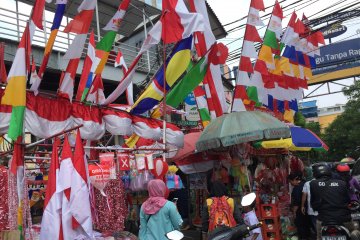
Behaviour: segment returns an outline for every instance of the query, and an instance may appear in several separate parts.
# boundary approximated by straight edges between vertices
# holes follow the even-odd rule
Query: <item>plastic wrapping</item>
[[[9,204],[8,179],[8,173],[7,169],[4,166],[0,166],[0,194],[1,192],[0,199],[0,231],[6,230],[10,230],[9,221]]]

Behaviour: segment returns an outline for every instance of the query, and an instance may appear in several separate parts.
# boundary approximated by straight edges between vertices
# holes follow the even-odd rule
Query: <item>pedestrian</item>
[[[291,195],[291,206],[294,217],[295,215],[294,223],[297,229],[297,233],[300,240],[304,239],[308,239],[310,236],[310,229],[309,218],[306,212],[304,215],[301,210],[301,204],[303,187],[305,183],[304,179],[303,181],[303,176],[301,172],[292,172],[288,177],[288,179],[293,188]]]
[[[140,223],[139,240],[166,240],[166,233],[170,232],[174,230],[179,230],[183,222],[181,217],[177,210],[176,205],[172,202],[165,199],[168,190],[165,183],[161,180],[157,179],[151,180],[148,184],[148,189],[149,197],[142,205],[140,212]]]
[[[207,234],[211,232],[220,226],[234,227],[236,224],[240,224],[244,223],[244,222],[241,216],[241,212],[234,200],[228,196],[228,192],[226,186],[220,181],[214,181],[211,185],[211,189],[209,197],[206,201],[206,205],[204,207],[202,213],[202,233],[203,239],[207,239]]]
[[[246,195],[242,198],[241,204],[245,213],[244,220],[244,221],[247,226],[251,226],[259,223],[255,211],[255,206],[256,202],[255,201],[256,197],[255,193],[250,193]],[[260,228],[256,228],[250,232],[248,237],[242,239],[247,240],[263,240],[261,230]]]
[[[304,186],[303,187],[302,193],[301,210],[304,215],[307,213],[311,221],[311,225],[310,226],[313,232],[317,235],[316,224],[317,217],[318,213],[312,209],[310,202],[311,197],[310,188],[310,183],[312,180],[305,182]],[[319,240],[321,239],[320,236],[317,236],[317,239]]]

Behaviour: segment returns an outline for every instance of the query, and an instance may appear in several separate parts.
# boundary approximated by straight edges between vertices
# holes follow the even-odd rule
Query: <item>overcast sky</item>
[[[218,17],[221,23],[225,25],[225,29],[230,32],[226,38],[220,41],[227,45],[230,52],[235,50],[242,46],[242,41],[237,39],[243,36],[244,30],[230,31],[240,25],[246,23],[246,19],[232,24],[228,24],[242,18],[248,14],[250,0],[228,0],[224,1],[218,0],[207,0],[210,5]],[[330,1],[328,0],[303,0],[298,7],[298,3],[286,8],[284,12],[285,17],[283,21],[283,26],[284,28],[287,24],[291,14],[294,9],[300,18],[304,12],[309,19],[313,19],[325,15],[330,12],[353,3],[353,0],[348,0],[342,3],[337,0]],[[342,93],[313,98],[309,98],[308,100],[317,100],[319,107],[324,107],[334,105],[338,103],[346,103],[347,99]],[[360,36],[355,35],[357,30],[360,29],[360,17],[343,23],[349,28],[346,33],[338,37],[332,39],[332,42],[337,42],[346,39],[346,40]],[[327,92],[327,85],[323,85],[318,91],[312,95],[319,95]],[[340,91],[343,87],[335,84],[330,84],[330,89],[333,91]],[[282,7],[290,5],[292,3],[296,2],[296,0],[287,0],[284,2],[280,1]],[[354,80],[352,79],[349,79],[336,82],[347,85],[352,84]],[[275,0],[264,0],[265,7],[272,6],[275,2]],[[238,65],[238,60],[227,63],[231,68]],[[306,96],[308,94],[319,86],[313,86],[308,88],[310,89],[304,92]],[[259,31],[263,36],[265,28]],[[273,8],[269,8],[266,12],[271,12]],[[267,25],[267,20],[263,22]],[[264,15],[264,12],[259,15]],[[323,13],[319,11],[324,10]]]

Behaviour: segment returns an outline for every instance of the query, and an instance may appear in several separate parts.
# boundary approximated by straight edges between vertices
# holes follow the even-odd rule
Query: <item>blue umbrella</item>
[[[302,147],[321,148],[328,149],[327,145],[314,133],[311,130],[299,127],[293,126],[291,128],[290,126],[291,135],[293,144],[297,147]]]

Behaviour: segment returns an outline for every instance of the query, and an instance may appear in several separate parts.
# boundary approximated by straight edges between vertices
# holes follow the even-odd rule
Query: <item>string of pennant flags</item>
[[[226,101],[224,87],[222,83],[220,66],[226,63],[228,52],[227,46],[217,42],[211,28],[206,6],[205,0],[189,0],[190,12],[183,0],[162,0],[162,13],[159,20],[148,33],[141,48],[133,62],[127,66],[120,51],[116,58],[115,67],[122,66],[123,76],[114,90],[107,98],[104,94],[102,75],[117,34],[132,0],[123,0],[111,19],[103,29],[106,33],[97,44],[90,28],[97,2],[96,0],[83,0],[77,10],[78,14],[68,24],[62,32],[77,34],[63,57],[68,63],[60,78],[57,97],[49,98],[38,94],[41,82],[47,80],[43,78],[67,5],[67,0],[55,0],[56,9],[49,39],[45,47],[43,59],[37,73],[35,63],[32,68],[30,62],[32,40],[36,28],[43,29],[42,23],[45,4],[55,4],[50,0],[36,0],[14,58],[10,71],[6,73],[3,61],[0,62],[0,82],[6,80],[5,89],[0,90],[1,103],[0,134],[6,134],[15,142],[10,171],[16,176],[19,183],[24,181],[24,149],[23,138],[25,129],[37,137],[48,138],[80,125],[76,135],[75,152],[71,150],[67,137],[64,140],[61,156],[58,156],[59,139],[54,138],[40,239],[72,239],[80,234],[92,239],[93,235],[87,166],[82,139],[91,141],[101,139],[107,131],[114,135],[127,136],[126,145],[131,149],[136,149],[142,139],[163,140],[164,150],[169,144],[182,149],[184,142],[184,134],[180,128],[174,124],[165,122],[165,116],[169,109],[176,109],[188,94],[193,92],[203,128],[212,120],[228,112],[268,109],[275,113],[281,113],[284,120],[291,121],[299,101],[315,66],[315,56],[319,54],[318,47],[325,43],[321,32],[312,33],[303,23],[307,20],[305,16],[300,20],[294,12],[285,31],[282,30],[283,13],[280,4],[276,0],[264,37],[260,37],[257,28],[265,25],[260,18],[260,12],[265,10],[264,0],[251,0],[234,92],[230,110]],[[136,100],[132,97],[132,81],[137,66],[143,54],[160,43],[174,45],[169,55],[164,57],[163,64],[151,79],[148,85]],[[85,60],[77,92],[74,93],[75,75],[90,31]],[[111,104],[125,91],[130,109],[126,111],[112,108]],[[19,186],[18,191],[19,200],[18,215],[21,220],[26,198],[23,195],[23,187]],[[129,164],[128,159],[123,160],[121,166],[128,169]],[[30,74],[30,92],[25,88]],[[23,231],[24,222],[20,220],[18,229]],[[3,59],[3,46],[0,46],[0,60]],[[150,117],[146,118],[141,114],[151,111]],[[255,47],[256,42],[262,44],[258,52]],[[147,163],[142,156],[141,162],[144,169]],[[192,56],[192,49],[196,49],[196,56]],[[163,164],[162,159],[152,164]],[[163,115],[163,121],[159,120]]]
[[[325,44],[321,32],[312,33],[302,22],[307,21],[305,15],[301,21],[294,12],[285,31],[282,30],[283,13],[280,5],[276,0],[263,40],[256,29],[265,25],[260,18],[260,12],[265,10],[263,0],[251,0],[246,26],[233,99],[229,110],[226,101],[221,76],[220,65],[225,64],[228,53],[227,47],[217,42],[211,30],[211,28],[204,0],[190,0],[190,13],[182,0],[171,2],[164,0],[162,14],[159,20],[149,32],[136,58],[128,67],[120,51],[116,57],[115,66],[121,66],[124,74],[117,87],[109,96],[105,97],[102,79],[102,73],[116,37],[131,0],[122,1],[114,15],[104,28],[106,32],[102,39],[96,44],[93,31],[90,34],[85,61],[77,93],[74,95],[74,81],[81,56],[90,28],[97,0],[83,0],[78,9],[78,13],[62,32],[77,34],[63,58],[68,61],[68,65],[61,75],[57,94],[61,99],[107,106],[125,92],[131,115],[138,115],[154,110],[152,117],[157,118],[163,114],[157,108],[167,94],[166,105],[176,108],[188,93],[194,93],[203,126],[213,119],[231,111],[244,111],[256,108],[267,108],[274,112],[281,112],[286,120],[290,121],[297,108],[297,103],[302,97],[302,91],[307,88],[307,80],[312,76],[311,69],[316,65],[314,56],[319,54],[319,44]],[[1,100],[2,109],[6,109],[7,119],[3,120],[10,138],[15,140],[23,134],[24,125],[28,111],[26,88],[27,77],[30,70],[31,41],[36,27],[43,29],[42,22],[45,0],[36,0],[29,21],[24,32],[6,81],[7,84]],[[132,79],[141,56],[152,47],[161,42],[165,44],[176,43],[172,51],[138,99],[134,101],[132,91]],[[43,59],[38,72],[35,65],[31,70],[30,89],[36,97],[46,68],[67,4],[67,0],[56,0],[56,9],[49,39],[45,47]],[[197,59],[190,55],[193,47],[197,50]],[[258,52],[255,48],[255,43],[262,43]],[[2,78],[6,77],[6,72],[1,74]],[[99,135],[92,138],[97,139]]]

